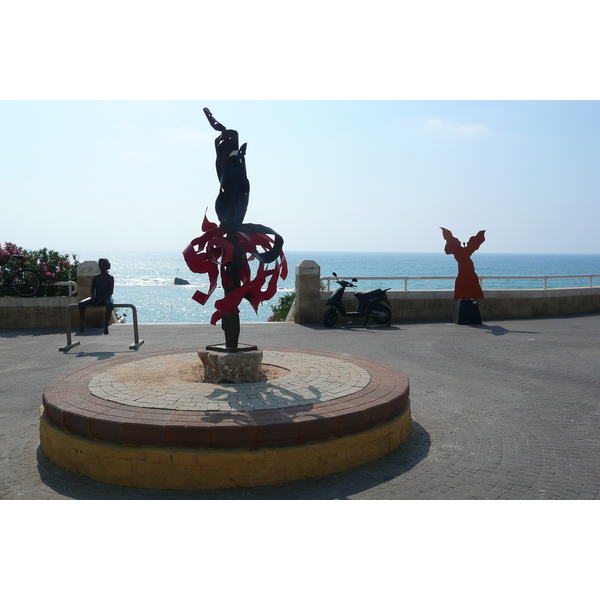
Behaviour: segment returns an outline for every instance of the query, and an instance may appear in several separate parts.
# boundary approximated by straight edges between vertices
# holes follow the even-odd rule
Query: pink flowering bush
[[[14,254],[23,255],[23,259],[13,261],[13,265],[36,272],[40,278],[41,286],[36,296],[54,296],[67,295],[69,289],[65,286],[55,286],[49,285],[61,281],[77,281],[77,268],[80,264],[76,255],[62,254],[46,248],[34,251],[27,250],[10,242],[6,242],[0,246],[0,267],[3,271]],[[8,295],[11,291],[3,285],[0,289],[0,296]]]

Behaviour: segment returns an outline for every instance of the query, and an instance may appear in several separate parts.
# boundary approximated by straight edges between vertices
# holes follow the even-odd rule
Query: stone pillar
[[[84,261],[78,266],[77,273],[77,279],[78,289],[77,302],[89,297],[92,280],[95,275],[100,274],[100,270],[97,261]],[[85,315],[86,326],[94,328],[104,328],[105,307],[87,307]],[[70,308],[73,327],[79,327],[79,316],[78,311]],[[113,310],[113,316],[111,317],[110,324],[116,322]]]
[[[314,260],[304,260],[296,266],[295,275],[295,285],[296,289],[294,321],[299,324],[309,324],[322,322],[322,311],[320,296],[320,267]]]
[[[77,270],[78,296],[78,301],[82,300],[90,296],[91,283],[94,276],[101,273],[96,261],[84,261],[79,265]]]

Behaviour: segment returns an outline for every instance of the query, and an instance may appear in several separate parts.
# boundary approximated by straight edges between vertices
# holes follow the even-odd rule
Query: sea
[[[113,252],[108,257],[111,263],[111,273],[115,278],[114,300],[118,303],[131,303],[137,306],[139,323],[208,323],[214,311],[214,302],[222,297],[223,291],[219,286],[204,307],[191,298],[196,289],[206,292],[208,288],[208,276],[195,274],[188,269],[180,251],[167,252]],[[453,257],[440,253],[290,252],[286,252],[289,270],[287,280],[280,280],[277,294],[269,301],[263,302],[256,314],[248,302],[242,301],[240,308],[241,322],[266,322],[272,313],[272,306],[282,295],[295,289],[295,268],[302,260],[311,259],[321,266],[321,277],[331,276],[334,271],[342,278],[359,277],[430,276],[457,276],[457,264]],[[473,256],[477,274],[483,276],[599,275],[593,285],[600,286],[600,255],[560,254],[496,254],[479,252]],[[532,289],[542,289],[543,280],[484,280],[483,289]],[[408,280],[408,290],[432,290],[453,289],[453,280]],[[357,290],[365,290],[380,287],[404,290],[404,281],[358,281]],[[589,286],[589,279],[573,278],[569,279],[548,280],[547,288]],[[189,281],[190,285],[174,285],[175,276]],[[125,308],[125,319],[132,321]],[[79,260],[89,260],[87,255]]]

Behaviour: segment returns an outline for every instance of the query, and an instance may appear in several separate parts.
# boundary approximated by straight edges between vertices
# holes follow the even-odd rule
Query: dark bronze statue
[[[245,160],[246,144],[239,146],[239,137],[237,131],[228,129],[216,120],[206,107],[204,112],[213,129],[221,133],[215,140],[216,168],[220,186],[215,205],[219,225],[210,222],[205,215],[202,227],[204,234],[193,240],[182,253],[191,272],[209,274],[210,288],[208,294],[198,291],[193,295],[193,299],[204,305],[216,287],[219,268],[225,297],[215,303],[216,312],[212,316],[211,323],[216,324],[221,318],[226,349],[237,349],[240,335],[239,305],[243,298],[248,300],[256,311],[261,302],[271,299],[277,290],[277,281],[280,276],[285,279],[287,275],[287,264],[283,251],[283,238],[273,230],[262,225],[243,222],[248,205],[250,185],[247,177]],[[249,260],[257,259],[259,264],[256,275],[252,277]],[[269,263],[274,263],[272,269],[265,268]],[[265,282],[268,288],[262,289]]]
[[[452,254],[458,263],[458,274],[455,283],[455,288],[454,299],[483,299],[484,297],[474,266],[471,256],[481,245],[485,240],[485,230],[480,231],[469,239],[468,243],[461,243],[449,230],[442,227],[443,236],[446,241],[445,249],[445,253],[449,255]]]
[[[108,326],[114,306],[114,302],[112,296],[114,289],[114,277],[108,273],[111,266],[107,258],[99,258],[98,263],[101,273],[93,277],[90,290],[90,297],[83,300],[78,303],[80,319],[80,332],[84,332],[85,311],[87,306],[100,306],[105,305],[106,309],[105,311],[104,334],[109,334]]]

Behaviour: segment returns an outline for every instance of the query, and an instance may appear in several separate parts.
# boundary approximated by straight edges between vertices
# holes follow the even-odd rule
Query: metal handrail
[[[68,286],[68,296],[71,297],[77,295],[78,287],[78,286],[77,282],[72,281],[68,280],[70,281],[61,281],[50,284],[53,286]]]
[[[593,275],[567,275],[523,276],[479,276],[480,285],[483,285],[483,280],[543,280],[544,284],[542,289],[547,289],[547,281],[550,279],[562,279],[585,278],[589,278],[589,288],[593,287],[593,278],[600,278],[600,273]],[[404,280],[404,291],[408,291],[408,280],[455,280],[457,276],[379,276],[363,276],[359,277],[354,277],[358,280]],[[321,282],[327,282],[327,291],[331,291],[331,282],[340,279],[352,280],[350,276],[336,278],[331,276],[321,277]]]
[[[134,350],[138,350],[140,346],[144,343],[144,340],[139,338],[137,313],[137,309],[135,305],[126,303],[113,304],[113,308],[132,308],[134,339],[134,343],[129,346],[129,349]],[[72,342],[71,323],[69,308],[79,307],[77,303],[71,303],[65,307],[67,344],[65,346],[59,347],[59,351],[65,352],[81,344],[80,341]]]

